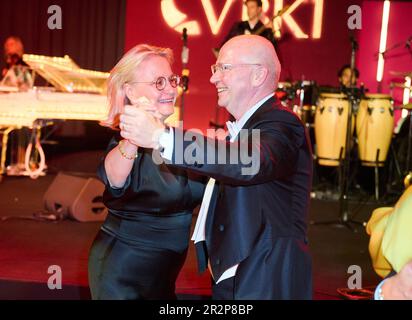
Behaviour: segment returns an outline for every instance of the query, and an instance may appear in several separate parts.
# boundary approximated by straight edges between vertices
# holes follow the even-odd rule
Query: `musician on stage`
[[[25,91],[31,88],[33,84],[33,78],[31,74],[31,71],[28,66],[23,60],[24,48],[22,40],[18,37],[14,36],[9,36],[4,43],[4,59],[6,66],[1,70],[0,79],[0,86],[12,87],[16,87],[21,91]],[[7,168],[8,175],[21,175],[25,170],[25,152],[29,137],[30,137],[30,129],[23,127],[10,133],[9,138],[9,142],[10,146],[9,151],[10,152],[9,159],[10,162]]]
[[[4,43],[4,56],[6,65],[2,70],[1,76],[4,77],[9,69],[14,65],[25,64],[22,60],[23,50],[24,52],[23,44],[20,38],[13,36],[9,36]]]
[[[339,83],[341,88],[350,88],[351,84],[351,77],[352,79],[352,83],[355,88],[357,86],[357,82],[359,78],[360,74],[358,69],[356,67],[354,70],[354,74],[352,77],[351,72],[351,67],[349,64],[345,64],[347,65],[342,66],[340,70],[338,72],[338,77]]]
[[[282,58],[281,53],[276,43],[273,31],[273,22],[271,21],[267,24],[265,26],[261,20],[262,10],[262,5],[263,5],[261,0],[246,0],[244,3],[247,8],[248,20],[244,21],[239,21],[235,22],[229,32],[226,36],[223,41],[218,48],[213,48],[212,50],[217,59],[219,51],[227,41],[236,36],[243,35],[257,34],[264,37],[270,41],[273,45],[278,55],[279,61],[282,62]],[[225,118],[225,115],[222,115],[223,109],[216,106],[216,112],[215,121],[218,121],[218,119]],[[234,121],[233,115],[227,115],[227,120]],[[215,124],[211,123],[218,128],[223,126],[221,123],[219,126],[219,123]],[[259,31],[263,29],[263,31]]]
[[[230,39],[236,36],[246,34],[257,34],[257,31],[263,27],[264,25],[261,20],[262,10],[262,0],[246,0],[245,4],[247,8],[247,12],[249,19],[246,21],[239,21],[234,24],[228,34],[225,38],[220,47]],[[275,39],[273,34],[272,21],[266,25],[266,28],[259,34],[267,39],[276,47]]]
[[[27,90],[32,86],[33,82],[32,76],[27,64],[23,61],[24,47],[22,42],[20,38],[15,36],[9,36],[4,43],[4,55],[6,66],[2,69],[1,76],[3,78],[1,82],[4,85],[17,87],[21,90]]]

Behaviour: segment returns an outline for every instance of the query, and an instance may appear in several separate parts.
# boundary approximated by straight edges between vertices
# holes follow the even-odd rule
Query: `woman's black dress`
[[[163,163],[158,165],[153,162],[151,149],[139,148],[138,157],[135,161],[133,168],[123,188],[119,189],[111,188],[107,178],[104,166],[104,158],[100,163],[98,174],[107,187],[102,199],[110,211],[94,241],[89,256],[89,283],[93,299],[175,299],[175,281],[185,261],[189,240],[192,211],[200,202],[204,191],[204,184],[198,179],[190,178],[185,171],[170,167]],[[118,145],[118,138],[113,138],[110,143],[107,152]]]

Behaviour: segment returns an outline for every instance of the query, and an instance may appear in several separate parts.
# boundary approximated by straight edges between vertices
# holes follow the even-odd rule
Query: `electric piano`
[[[54,57],[26,54],[22,57],[31,70],[33,80],[38,74],[53,86],[51,87],[32,87],[22,92],[16,87],[8,87],[4,82],[0,84],[0,130],[3,135],[0,165],[0,175],[7,172],[5,167],[8,138],[9,132],[26,127],[36,130],[41,126],[41,120],[53,119],[72,120],[86,120],[99,121],[105,119],[108,112],[108,108],[106,96],[108,73],[90,70],[82,69],[68,56],[60,57]],[[45,163],[44,154],[39,143],[29,144],[17,164],[22,169],[19,175],[28,175],[34,179],[44,171]],[[29,166],[30,152],[37,148],[40,155],[39,166],[34,170]]]

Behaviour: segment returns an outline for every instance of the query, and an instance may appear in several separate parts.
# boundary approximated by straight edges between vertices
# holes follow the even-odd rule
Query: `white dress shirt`
[[[193,234],[191,240],[195,243],[202,241],[205,241],[205,227],[207,215],[215,182],[215,178],[210,178],[207,184],[198,216]],[[230,136],[230,142],[234,142],[240,131],[256,110],[275,94],[272,93],[262,99],[248,110],[244,114],[240,119],[234,122],[229,121],[226,123]],[[162,155],[165,159],[171,160],[174,146],[173,141],[174,135],[173,130],[169,130],[169,133],[162,134],[158,143],[164,148]],[[238,263],[225,271],[216,282],[216,284],[235,275],[238,267]],[[210,266],[208,267],[213,277],[213,275]]]

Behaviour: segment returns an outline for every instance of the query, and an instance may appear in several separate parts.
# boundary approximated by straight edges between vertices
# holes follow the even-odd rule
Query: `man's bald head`
[[[231,39],[220,50],[216,65],[212,66],[212,72],[211,83],[215,85],[218,95],[218,104],[223,107],[238,120],[251,108],[263,99],[273,93],[278,83],[280,71],[280,64],[277,56],[272,44],[263,37],[254,35],[243,35]]]
[[[281,66],[277,55],[272,43],[265,38],[257,35],[242,35],[231,38],[222,48],[220,52],[231,51],[244,63],[256,63],[265,66],[268,70],[268,78],[266,84],[272,86],[272,90],[276,88],[279,81]]]

